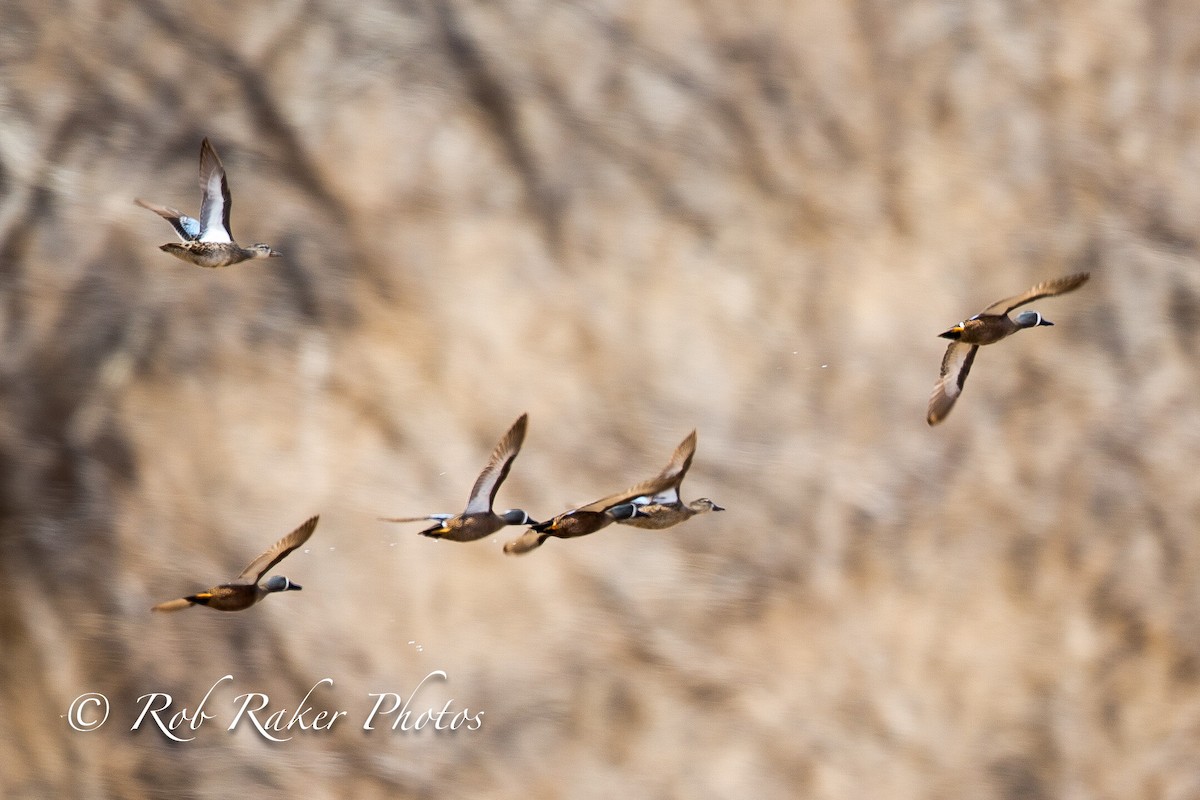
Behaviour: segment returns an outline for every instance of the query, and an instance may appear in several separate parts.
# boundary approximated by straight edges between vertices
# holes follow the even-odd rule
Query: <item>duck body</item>
[[[503,549],[506,554],[514,555],[523,554],[539,547],[549,538],[574,538],[594,533],[613,523],[629,517],[633,512],[631,504],[621,504],[616,506],[599,510],[582,508],[563,513],[552,519],[542,523],[534,524],[519,537],[506,543]]]
[[[618,520],[623,524],[646,529],[659,530],[668,528],[685,521],[698,514],[726,510],[707,498],[700,498],[686,504],[678,501],[672,502],[652,502],[641,504],[636,502],[629,504],[631,511],[628,517]]]
[[[578,509],[561,514],[548,521],[531,526],[531,530],[558,538],[573,538],[594,533],[615,522],[632,514],[632,510],[626,513],[621,505],[602,509]]]
[[[982,346],[995,343],[1025,327],[1033,327],[1039,325],[1053,325],[1048,320],[1044,320],[1038,312],[1031,312],[1038,318],[1030,325],[1022,325],[1005,314],[978,314],[962,322],[939,335],[940,337],[970,345]]]
[[[194,265],[207,268],[219,268],[259,258],[277,257],[281,254],[266,245],[256,244],[249,248],[242,247],[233,242],[208,242],[197,240],[167,243],[160,246],[161,250]]]
[[[302,590],[301,586],[282,576],[276,576],[282,578],[283,584],[268,582],[265,587],[255,584],[233,583],[222,584],[204,591],[156,606],[154,610],[165,611],[176,610],[195,605],[202,605],[219,611],[238,611],[246,609],[260,601],[269,594],[279,591]]]
[[[537,524],[521,509],[512,509],[501,515],[491,511],[451,516],[444,516],[440,519],[436,516],[427,518],[438,520],[438,524],[419,532],[423,536],[461,542],[475,541],[487,537],[509,525]]]

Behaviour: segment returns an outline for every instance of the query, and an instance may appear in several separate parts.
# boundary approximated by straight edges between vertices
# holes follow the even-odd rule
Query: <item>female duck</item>
[[[676,450],[676,457],[681,458],[685,455],[671,485],[657,494],[636,498],[628,505],[632,507],[628,515],[619,520],[622,524],[657,530],[671,527],[697,514],[725,510],[709,498],[703,497],[686,504],[681,501],[680,492],[681,483],[690,467],[696,444],[696,432],[694,431]],[[625,509],[619,509],[623,515]]]
[[[726,510],[705,496],[686,504],[682,503],[676,493],[673,499],[661,495],[650,499],[644,503],[640,503],[636,500],[628,504],[630,507],[629,516],[621,520],[620,523],[647,529],[659,530],[674,526],[698,514]],[[623,509],[618,507],[613,509],[614,513],[620,510],[623,514]]]
[[[207,268],[223,267],[253,259],[276,257],[282,255],[266,244],[256,243],[247,248],[239,246],[233,239],[230,230],[231,196],[224,168],[209,140],[205,137],[201,146],[199,176],[202,197],[199,221],[174,209],[154,204],[138,198],[135,202],[168,220],[181,238],[182,242],[163,244],[160,249],[190,263]]]

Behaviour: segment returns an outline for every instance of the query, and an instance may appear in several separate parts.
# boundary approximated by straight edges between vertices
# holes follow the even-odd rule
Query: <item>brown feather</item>
[[[1060,295],[1072,291],[1085,283],[1089,279],[1090,273],[1077,273],[1040,283],[1023,293],[996,302],[986,308],[981,314],[1006,314],[1019,307],[1045,297]]]
[[[261,580],[264,574],[289,554],[307,541],[317,526],[319,516],[312,516],[293,531],[278,541],[250,563],[237,577],[238,581],[254,577],[248,582],[256,583]]]

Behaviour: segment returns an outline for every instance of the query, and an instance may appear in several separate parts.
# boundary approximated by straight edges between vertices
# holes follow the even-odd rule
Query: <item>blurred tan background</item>
[[[0,8],[0,796],[11,798],[293,796],[539,798],[1186,798],[1200,796],[1199,352],[1200,18],[1190,2],[532,2],[203,3],[14,1]],[[530,435],[497,502],[544,518],[654,474],[693,426],[700,445],[683,494],[710,496],[729,510],[660,533],[619,526],[510,559],[499,548],[518,528],[470,545],[432,541],[376,516],[459,511],[495,440],[526,410]],[[936,430],[923,421],[949,325],[1038,281],[1082,269],[1094,277],[1080,292],[1034,305],[1056,324],[983,351],[956,412]],[[157,251],[174,233],[134,196],[197,212],[197,153],[209,135],[230,172],[235,237],[274,244],[287,257],[206,272]],[[276,569],[306,587],[238,614],[151,615],[149,605],[231,578],[262,549],[315,512],[322,518],[313,540]],[[324,677],[313,705],[349,713],[332,729],[273,744],[246,727],[227,733],[237,694],[262,692],[288,711]],[[479,731],[363,732],[371,691],[407,694],[434,669],[449,677],[417,694],[412,707],[484,711]],[[130,731],[143,694],[165,691],[190,708],[226,673],[194,741],[175,745],[151,728]],[[113,703],[104,728],[77,733],[65,717],[74,697],[93,690]]]

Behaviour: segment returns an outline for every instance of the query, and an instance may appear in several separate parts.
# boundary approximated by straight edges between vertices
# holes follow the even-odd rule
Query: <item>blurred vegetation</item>
[[[1198,454],[1199,446],[1200,18],[1189,3],[999,2],[403,2],[254,4],[12,0],[0,8],[0,697],[0,794],[6,797],[224,797],[235,790],[322,797],[1180,798],[1200,795],[1200,574]],[[497,502],[543,518],[654,474],[693,426],[700,442],[683,494],[710,496],[729,510],[661,533],[617,526],[516,559],[499,552],[507,532],[470,545],[432,541],[375,517],[460,509],[496,438],[525,410],[531,431]],[[955,414],[936,430],[923,423],[947,325],[1037,281],[1080,269],[1094,274],[1082,291],[1035,306],[1057,324],[983,351]],[[229,171],[234,236],[274,244],[286,258],[203,271],[157,251],[173,231],[132,201],[137,195],[195,213],[198,146],[209,135]],[[314,512],[323,518],[311,542],[277,569],[306,587],[239,614],[150,615],[148,606],[233,576],[255,554]],[[362,732],[371,692],[408,693],[433,669],[449,676],[418,699],[485,712],[478,731]],[[349,711],[348,722],[277,744],[229,724],[236,694],[261,691],[291,708],[323,677],[319,706]],[[213,696],[217,718],[184,745],[132,725],[141,695],[164,691],[193,706],[226,673],[235,677]],[[74,697],[104,691],[114,711],[103,730],[76,733],[63,718]]]

